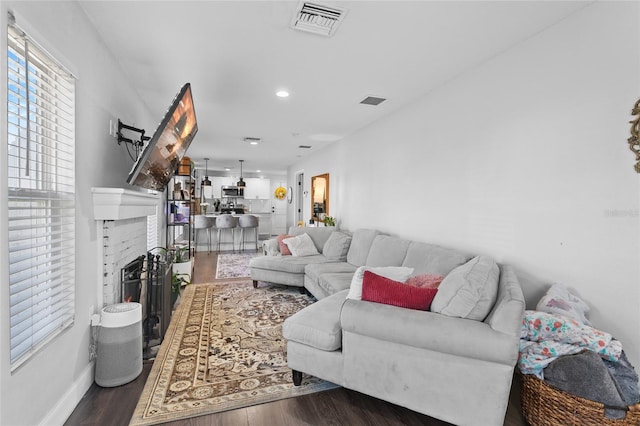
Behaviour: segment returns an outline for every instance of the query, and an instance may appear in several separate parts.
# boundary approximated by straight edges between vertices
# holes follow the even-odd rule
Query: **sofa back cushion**
[[[322,253],[325,244],[331,234],[335,231],[336,227],[291,227],[289,230],[289,235],[294,236],[298,236],[305,233],[309,235],[319,253]]]
[[[513,336],[519,336],[521,329],[521,322],[512,321],[513,318],[522,318],[525,310],[525,301],[523,293],[516,274],[513,268],[508,265],[499,265],[500,269],[500,278],[497,299],[493,309],[485,319],[484,322],[489,324],[493,329]]]
[[[444,278],[440,286],[431,306],[431,311],[449,316],[481,321],[485,319],[495,305],[498,293],[498,286],[500,275],[500,269],[492,258],[485,256],[476,256],[465,264],[456,268]]]
[[[466,263],[471,257],[455,250],[431,244],[418,242],[411,242],[408,249],[402,265],[414,268],[414,275],[426,274],[439,275],[445,276],[457,267]]]
[[[352,239],[347,257],[347,262],[356,266],[361,266],[365,265],[370,248],[376,236],[380,234],[379,231],[370,229],[359,229],[353,232]]]
[[[322,253],[328,259],[334,261],[345,262],[347,258],[347,254],[352,240],[351,236],[342,232],[336,231],[331,234],[324,245]]]
[[[365,265],[373,267],[382,266],[401,266],[406,256],[407,250],[410,244],[410,241],[386,235],[379,235],[375,237],[368,254]]]

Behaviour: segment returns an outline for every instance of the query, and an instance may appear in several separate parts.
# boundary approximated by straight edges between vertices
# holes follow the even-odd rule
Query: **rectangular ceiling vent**
[[[261,138],[257,137],[245,137],[244,136],[243,141],[248,142],[260,142],[261,140]]]
[[[332,36],[335,32],[346,14],[347,10],[343,8],[302,1],[298,6],[294,17],[291,23],[292,28],[298,30],[326,36]]]
[[[385,101],[386,101],[386,98],[375,97],[373,96],[368,96],[360,102],[362,104],[376,106],[380,104]]]
[[[303,149],[310,149],[313,147],[309,145],[299,145],[298,148]]]

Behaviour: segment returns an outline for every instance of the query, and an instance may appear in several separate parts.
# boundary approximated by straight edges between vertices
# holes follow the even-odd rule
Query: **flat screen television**
[[[154,190],[163,191],[177,169],[178,165],[188,148],[198,130],[196,117],[193,102],[190,83],[186,83],[177,94],[152,137],[144,147],[142,152],[134,164],[127,179],[128,184]]]

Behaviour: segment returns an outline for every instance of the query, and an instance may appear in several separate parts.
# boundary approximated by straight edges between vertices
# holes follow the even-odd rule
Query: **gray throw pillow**
[[[339,261],[344,262],[347,258],[347,254],[351,243],[352,237],[342,232],[334,231],[336,232],[331,233],[324,246],[322,252],[324,256],[333,261]]]
[[[485,319],[495,304],[497,297],[500,270],[494,260],[485,256],[477,256],[450,272],[441,283],[431,306],[431,311],[445,315],[481,321]]]

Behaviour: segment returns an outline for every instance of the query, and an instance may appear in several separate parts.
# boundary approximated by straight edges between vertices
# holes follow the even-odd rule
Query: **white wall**
[[[38,34],[32,34],[44,47],[61,54],[79,75],[76,87],[76,201],[76,323],[11,375],[9,361],[9,336],[8,289],[5,285],[0,292],[0,349],[0,425],[62,424],[93,381],[92,365],[89,361],[90,308],[96,306],[98,269],[96,230],[91,199],[91,186],[127,187],[125,181],[132,164],[125,152],[108,134],[109,118],[121,118],[125,123],[141,126],[155,126],[166,105],[151,113],[145,109],[117,65],[117,59],[108,52],[75,2],[43,2],[3,1],[0,7],[1,46],[6,46],[7,9],[15,12],[19,23],[36,29]],[[0,185],[0,241],[6,241],[6,185]],[[2,129],[0,147],[0,181],[6,182],[6,131]],[[6,55],[2,55],[0,66],[3,85],[0,116],[6,118]],[[0,280],[4,283],[8,282],[7,259],[3,255],[0,261]],[[4,245],[1,252],[7,253]]]
[[[298,170],[304,170],[307,182],[313,174],[331,173],[330,209],[344,229],[371,227],[405,238],[442,244],[484,254],[515,266],[531,309],[552,282],[564,282],[591,305],[591,322],[621,340],[632,362],[640,369],[640,340],[637,329],[640,319],[640,176],[633,170],[634,158],[628,147],[630,110],[640,94],[640,3],[634,2],[607,2],[594,4],[532,38],[440,87],[411,105],[288,168],[290,183]]]

